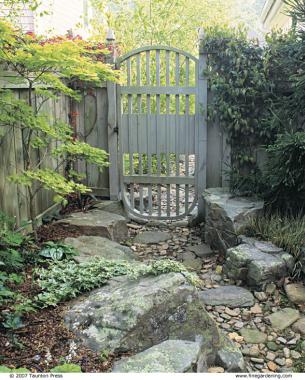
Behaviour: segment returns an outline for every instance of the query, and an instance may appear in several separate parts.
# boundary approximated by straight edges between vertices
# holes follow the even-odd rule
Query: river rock
[[[126,373],[175,373],[198,372],[202,372],[203,370],[200,363],[201,348],[199,342],[194,342],[178,340],[167,340],[131,357],[122,359],[116,363],[113,368],[113,372]]]
[[[77,238],[65,238],[64,243],[72,246],[79,252],[79,256],[76,256],[75,259],[78,262],[84,262],[96,257],[104,258],[110,260],[117,260],[132,261],[136,259],[136,257],[133,252],[129,247],[120,245],[118,243],[105,238],[94,236],[81,236]]]
[[[260,250],[254,240],[254,244],[242,244],[236,247],[231,248],[227,250],[225,263],[223,267],[223,271],[229,278],[242,281],[250,286],[261,289],[268,283],[277,281],[289,275],[294,265],[294,258],[283,250],[279,251],[272,243],[264,242],[265,248],[268,244],[271,252],[273,245],[274,249],[273,253],[267,253]]]
[[[254,305],[254,298],[251,292],[241,287],[233,286],[221,286],[221,287],[200,292],[200,297],[206,305],[217,306],[227,306],[231,308],[242,307],[248,307]]]
[[[112,352],[129,352],[138,353],[169,339],[193,341],[200,342],[208,364],[213,360],[220,341],[220,334],[216,325],[205,309],[204,304],[200,299],[196,288],[190,285],[184,276],[178,273],[170,273],[154,277],[150,276],[135,280],[129,279],[124,276],[110,281],[109,285],[102,287],[75,301],[71,305],[65,316],[65,321],[68,327],[81,339],[83,343],[91,349],[98,352],[105,350]]]
[[[222,188],[212,188],[207,190],[202,194],[205,211],[205,221],[204,232],[205,242],[215,249],[224,254],[228,248],[236,246],[238,243],[238,231],[248,222],[250,218],[254,217],[263,211],[264,202],[258,199],[242,197],[236,197],[231,194],[228,189]]]
[[[171,240],[171,236],[169,233],[161,231],[146,231],[137,235],[134,240],[134,243],[143,244],[156,244],[170,240]]]
[[[110,239],[115,241],[120,242],[128,238],[128,234],[127,221],[123,216],[96,209],[86,212],[74,213],[69,215],[68,217],[55,223],[62,225],[67,231],[77,232],[81,235],[94,236],[98,236]]]
[[[285,308],[281,310],[274,313],[267,317],[271,323],[272,327],[277,330],[284,330],[295,322],[300,318],[300,314],[298,310],[290,308]]]
[[[293,303],[298,305],[305,304],[305,287],[303,284],[299,283],[290,283],[292,284],[287,284],[285,285],[285,289],[288,299]]]

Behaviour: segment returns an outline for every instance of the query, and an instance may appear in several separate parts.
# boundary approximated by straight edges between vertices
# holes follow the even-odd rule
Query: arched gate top
[[[146,46],[139,48],[133,50],[122,56],[117,59],[117,64],[120,64],[129,58],[130,58],[143,52],[149,51],[160,50],[168,51],[181,54],[197,63],[198,62],[198,58],[197,58],[191,54],[185,51],[180,49],[162,45],[153,45],[151,46]]]

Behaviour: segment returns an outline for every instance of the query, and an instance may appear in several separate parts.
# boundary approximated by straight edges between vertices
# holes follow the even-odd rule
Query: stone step
[[[215,306],[227,306],[231,308],[242,307],[251,307],[254,303],[254,298],[251,292],[241,287],[233,286],[227,285],[229,286],[222,286],[218,288],[212,289],[207,290],[200,292],[200,297],[206,305]]]
[[[98,236],[106,238],[115,241],[120,242],[125,240],[128,238],[128,234],[127,221],[123,216],[96,209],[86,212],[75,213],[71,214],[66,218],[56,222],[56,223],[61,225],[68,231],[77,232],[81,235],[92,236]]]
[[[113,372],[126,373],[177,373],[198,372],[202,372],[202,368],[198,364],[200,361],[200,353],[201,351],[200,344],[196,342],[185,341],[181,340],[167,340],[146,350],[131,357],[124,359],[122,359],[115,364],[113,368]]]
[[[95,257],[103,258],[110,260],[115,260],[132,261],[136,260],[136,256],[130,248],[126,246],[123,246],[111,240],[104,238],[96,236],[81,236],[77,238],[66,238],[64,243],[72,246],[78,251],[79,255],[74,258],[79,263],[87,261]]]

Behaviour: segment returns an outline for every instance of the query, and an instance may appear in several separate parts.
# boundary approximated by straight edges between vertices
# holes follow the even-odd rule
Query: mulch
[[[83,372],[107,372],[111,367],[115,356],[110,356],[106,361],[101,359],[100,354],[92,351],[86,347],[77,342],[77,338],[70,332],[64,324],[64,320],[63,316],[68,304],[62,304],[54,308],[41,309],[36,312],[25,315],[22,321],[24,326],[13,331],[0,328],[0,363],[11,368],[17,368],[24,367],[33,372],[49,372],[50,369],[65,362],[65,357],[69,354],[70,344],[72,341],[76,342],[76,354],[70,362],[81,366]],[[32,270],[29,268],[26,274],[24,283],[14,288],[27,297],[34,297],[39,291],[39,287],[32,281]],[[1,315],[8,309],[0,308]]]

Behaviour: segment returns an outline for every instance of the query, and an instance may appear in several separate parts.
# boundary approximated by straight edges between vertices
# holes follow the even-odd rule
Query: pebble
[[[254,294],[255,298],[262,302],[266,301],[268,297],[267,296],[265,292],[254,292]]]
[[[208,373],[223,373],[225,372],[224,368],[220,367],[212,367],[208,369]]]
[[[288,358],[286,360],[286,366],[289,368],[293,366],[293,363],[292,359]]]
[[[285,366],[286,364],[286,360],[283,358],[276,358],[275,361],[275,363],[281,366]]]
[[[229,308],[225,308],[225,313],[230,316],[235,317],[239,316],[240,312],[240,310],[239,309],[235,309],[233,310]]]
[[[302,355],[298,352],[294,350],[291,350],[290,353],[292,358],[295,359],[299,359],[301,356]]]
[[[244,323],[241,321],[237,321],[239,322],[236,322],[234,326],[236,329],[240,329],[244,327]]]
[[[289,348],[285,347],[284,346],[283,352],[286,359],[290,358],[290,352]]]
[[[268,352],[266,356],[266,358],[270,361],[274,361],[276,357],[276,355],[272,352]]]
[[[251,357],[250,360],[255,363],[262,364],[264,363],[264,359],[261,358]]]
[[[254,306],[250,308],[250,312],[253,314],[262,314],[262,309],[259,304],[255,304]]]
[[[278,367],[273,361],[269,361],[267,364],[268,369],[273,372],[274,372],[276,371]]]
[[[279,342],[283,344],[286,344],[287,342],[287,340],[286,339],[282,337],[278,337],[277,340]]]
[[[249,356],[256,357],[260,355],[260,351],[258,347],[259,346],[252,346],[249,351]]]

